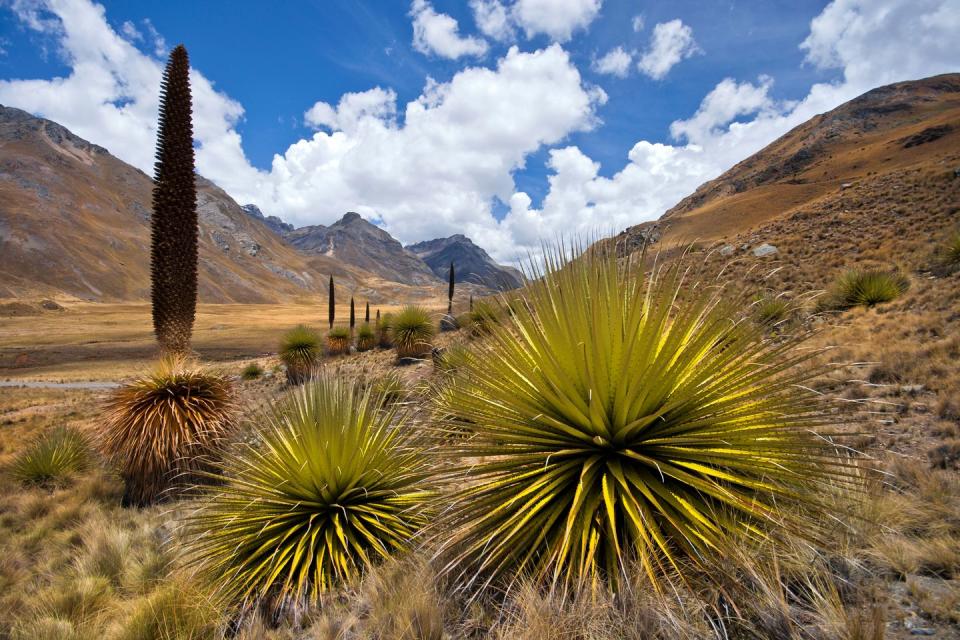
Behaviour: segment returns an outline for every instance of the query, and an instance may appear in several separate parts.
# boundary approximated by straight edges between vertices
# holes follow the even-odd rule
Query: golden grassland
[[[117,380],[143,370],[156,357],[157,349],[152,327],[149,303],[64,303],[62,311],[36,311],[33,315],[0,316],[0,379],[59,380]],[[206,362],[230,361],[275,353],[281,337],[293,325],[306,324],[322,331],[328,327],[327,307],[324,300],[315,305],[295,304],[198,304],[192,349]],[[337,305],[336,324],[346,326],[349,318],[349,303]],[[371,324],[378,308],[382,313],[397,311],[398,305],[371,305]],[[363,302],[356,302],[357,326],[364,321]]]

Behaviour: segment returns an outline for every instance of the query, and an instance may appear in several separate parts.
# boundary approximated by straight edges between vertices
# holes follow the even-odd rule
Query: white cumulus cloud
[[[477,26],[484,35],[499,41],[511,41],[515,36],[515,28],[508,7],[499,0],[470,0],[470,4]]]
[[[621,46],[617,46],[602,57],[593,61],[592,65],[592,69],[598,73],[612,75],[623,78],[628,75],[632,61],[632,53],[628,52]]]
[[[668,22],[655,24],[650,46],[640,58],[637,65],[639,70],[646,75],[657,80],[662,79],[679,62],[694,55],[700,51],[694,39],[692,29],[678,18]]]
[[[567,42],[577,30],[586,29],[597,16],[602,4],[602,0],[517,0],[512,8],[513,19],[523,30],[528,38],[543,34],[558,42]]]
[[[411,12],[413,19],[413,47],[424,54],[435,54],[452,60],[465,56],[484,56],[488,50],[488,45],[483,39],[470,36],[464,37],[460,35],[458,22],[449,15],[436,12],[427,0],[413,0]]]

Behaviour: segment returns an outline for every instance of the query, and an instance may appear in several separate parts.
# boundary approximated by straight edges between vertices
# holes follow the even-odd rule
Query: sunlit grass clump
[[[950,234],[947,240],[939,245],[934,252],[933,259],[933,270],[937,275],[945,276],[960,271],[960,229]]]
[[[773,327],[782,323],[789,318],[792,310],[789,301],[782,298],[776,297],[763,296],[758,298],[753,305],[752,310],[754,319],[762,325],[769,327]]]
[[[841,275],[829,290],[820,305],[822,309],[837,310],[846,310],[858,306],[871,307],[894,300],[904,293],[909,288],[909,281],[904,275],[896,271],[850,269]]]
[[[651,577],[721,556],[732,540],[759,539],[769,534],[814,535],[798,513],[818,506],[817,490],[843,477],[830,445],[812,432],[824,422],[817,398],[801,385],[813,374],[804,364],[812,355],[791,342],[775,344],[765,340],[763,329],[720,302],[720,294],[700,289],[678,298],[682,284],[679,267],[645,279],[640,268],[619,263],[612,254],[596,249],[572,260],[557,251],[547,254],[544,270],[532,273],[521,304],[460,362],[452,384],[439,398],[451,432],[467,436],[449,440],[450,506],[436,532],[443,571],[465,585],[480,586],[498,578],[527,574],[565,585],[606,582],[617,589],[628,561],[635,558]]]
[[[330,355],[341,355],[349,352],[351,341],[351,333],[349,328],[345,327],[335,327],[329,330],[326,338],[327,350]]]
[[[263,375],[264,371],[261,365],[257,362],[253,362],[246,365],[241,372],[241,378],[246,381],[256,380]]]
[[[182,359],[165,359],[150,373],[134,380],[117,389],[107,403],[107,413],[101,436],[103,450],[119,471],[125,485],[125,501],[140,505],[156,501],[168,488],[193,481],[198,473],[206,469],[218,452],[235,416],[235,403],[232,385],[226,377],[202,370]]]
[[[396,315],[392,319],[392,336],[398,357],[423,358],[431,352],[435,329],[427,311],[419,306],[411,305],[405,307]]]
[[[475,302],[474,306],[468,313],[468,321],[467,326],[471,334],[475,336],[480,336],[485,335],[491,332],[493,326],[499,322],[499,319],[502,314],[500,309],[494,303],[487,300],[480,300]]]
[[[357,328],[356,341],[357,351],[367,351],[375,347],[377,343],[377,338],[374,331],[370,326],[371,325],[364,323]]]
[[[76,428],[68,427],[57,427],[33,440],[15,458],[12,467],[12,474],[16,479],[25,484],[62,485],[73,475],[89,469],[92,463],[92,455],[88,438]]]
[[[417,430],[406,424],[395,405],[385,404],[379,396],[336,378],[323,374],[276,404],[271,417],[259,435],[260,445],[246,445],[225,455],[219,486],[210,488],[202,506],[185,520],[185,537],[190,561],[234,602],[267,601],[276,608],[312,601],[341,581],[355,578],[365,567],[406,546],[425,522],[427,455],[417,444]]]
[[[278,354],[286,369],[287,379],[290,384],[300,384],[309,377],[313,369],[317,367],[322,355],[322,345],[320,336],[316,331],[305,325],[299,325],[282,336]]]

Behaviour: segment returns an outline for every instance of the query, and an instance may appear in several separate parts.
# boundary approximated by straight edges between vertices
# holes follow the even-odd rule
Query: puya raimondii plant
[[[258,444],[246,444],[226,454],[215,485],[207,489],[198,509],[184,519],[189,561],[234,603],[265,601],[275,609],[313,602],[341,581],[352,579],[367,567],[406,547],[426,522],[431,493],[429,457],[417,429],[407,424],[400,405],[386,403],[381,394],[331,375],[322,374],[280,400],[270,412]]]
[[[721,294],[683,283],[683,268],[660,268],[645,276],[639,262],[618,260],[612,248],[568,252],[558,247],[546,252],[542,268],[532,268],[527,286],[502,323],[495,323],[453,372],[453,382],[437,397],[449,430],[448,505],[434,535],[443,572],[469,590],[524,573],[567,586],[607,584],[616,591],[624,582],[625,568],[637,560],[651,578],[722,556],[733,540],[758,540],[787,535],[815,536],[803,514],[822,508],[821,490],[849,475],[831,443],[815,431],[829,426],[816,396],[802,385],[816,372],[810,350],[798,350],[796,341],[770,342],[761,327],[725,304]]]

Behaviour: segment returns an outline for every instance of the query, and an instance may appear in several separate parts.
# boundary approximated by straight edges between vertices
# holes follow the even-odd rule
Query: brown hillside
[[[0,299],[51,296],[96,301],[131,301],[149,299],[149,227],[152,181],[146,174],[110,155],[108,151],[79,138],[60,125],[16,109],[0,106]],[[199,300],[209,303],[266,303],[313,299],[317,295],[326,296],[327,277],[332,273],[344,289],[374,301],[415,299],[436,294],[440,287],[409,287],[389,281],[327,255],[304,255],[284,242],[261,221],[249,215],[219,187],[198,176],[198,206],[200,221]]]
[[[669,244],[693,241],[732,240],[777,220],[786,221],[800,211],[860,211],[874,207],[896,207],[948,195],[919,176],[950,175],[960,164],[960,74],[951,74],[877,88],[827,113],[812,118],[714,180],[707,182],[663,215],[659,221],[636,226],[623,233],[635,240],[652,229]],[[886,193],[902,188],[907,192]],[[895,188],[893,182],[907,180]]]

